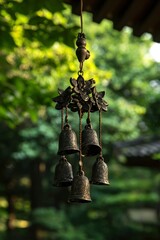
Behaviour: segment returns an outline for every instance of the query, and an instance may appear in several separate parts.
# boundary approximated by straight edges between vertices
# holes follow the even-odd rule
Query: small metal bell
[[[91,181],[89,181],[93,184],[100,185],[109,185],[108,174],[108,169],[107,165],[104,161],[103,157],[101,156],[99,156],[96,160],[96,161],[93,166],[92,169],[92,174]]]
[[[87,203],[91,202],[90,191],[90,184],[88,178],[85,176],[83,171],[80,173],[79,173],[74,177],[71,189],[71,193],[69,198],[69,202],[82,203]]]
[[[85,127],[85,128],[82,132],[82,154],[86,156],[86,157],[89,156],[93,156],[98,155],[101,151],[101,147],[100,147],[96,131],[92,129],[91,125],[89,124],[88,123]]]
[[[79,152],[79,148],[78,148],[76,135],[75,133],[71,128],[69,124],[66,124],[63,128],[63,129],[60,134],[59,139],[59,146],[58,155],[64,155],[73,154]]]
[[[69,163],[65,157],[66,156],[61,156],[59,163],[56,165],[55,172],[54,181],[53,186],[60,187],[66,187],[71,185],[73,180],[73,178],[72,165]]]

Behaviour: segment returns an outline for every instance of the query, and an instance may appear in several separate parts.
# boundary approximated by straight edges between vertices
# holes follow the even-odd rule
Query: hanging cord
[[[79,110],[79,151],[80,149],[79,156],[79,174],[82,174],[83,172],[83,168],[82,153],[82,111],[80,107]]]
[[[63,129],[64,125],[64,108],[62,108],[61,111],[61,131]]]
[[[82,14],[83,10],[83,0],[80,0],[80,15],[81,29],[81,33],[83,33],[83,18]]]
[[[80,28],[81,32],[78,34],[78,38],[77,39],[76,44],[78,48],[77,47],[76,53],[78,60],[80,63],[78,75],[83,75],[83,62],[89,58],[90,57],[90,53],[86,48],[86,41],[85,34],[83,32],[83,0],[80,0]]]
[[[80,26],[81,30],[81,34],[83,34],[83,0],[79,0],[81,1],[80,4],[80,23],[81,21]],[[80,62],[79,66],[79,70],[78,75],[83,75],[83,69],[82,71],[83,67],[83,62]]]
[[[87,124],[90,125],[91,125],[90,113],[91,107],[90,105],[88,111]]]
[[[99,109],[99,142],[101,149],[100,155],[102,158],[102,111],[103,110]]]
[[[64,108],[62,108],[61,111],[61,130],[63,130],[64,126]],[[61,162],[63,160],[64,162],[65,158],[65,155],[62,155],[60,159]]]
[[[80,0],[80,24],[81,34],[83,34],[83,0]],[[79,67],[80,69],[78,73],[79,75],[83,75],[83,69],[82,71],[83,67],[83,62],[80,62],[80,66]]]
[[[66,105],[66,113],[65,120],[65,124],[68,124],[68,107]]]

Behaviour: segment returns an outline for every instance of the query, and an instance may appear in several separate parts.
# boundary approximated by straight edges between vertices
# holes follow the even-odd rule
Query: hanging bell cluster
[[[57,153],[60,157],[59,161],[55,168],[55,173],[53,185],[59,187],[66,187],[71,186],[70,195],[68,201],[72,203],[86,203],[91,202],[90,189],[90,184],[103,185],[109,185],[108,174],[108,169],[107,165],[104,161],[102,154],[101,127],[101,116],[102,112],[107,111],[107,102],[103,99],[105,91],[97,92],[94,79],[84,80],[83,75],[83,62],[89,58],[90,54],[86,47],[86,41],[85,34],[81,32],[78,36],[76,43],[77,47],[76,53],[80,66],[77,79],[71,78],[70,81],[71,86],[68,87],[64,90],[59,89],[59,95],[52,100],[57,103],[55,107],[57,110],[61,110],[61,132],[59,136],[59,145]],[[72,129],[68,121],[68,110],[78,113],[79,121],[79,143],[78,145],[77,140],[76,133]],[[96,160],[92,168],[92,174],[90,182],[84,173],[83,164],[83,159],[88,157],[96,157]],[[72,154],[79,154],[78,163],[79,167],[77,173],[73,177],[73,172],[71,164],[67,160],[68,156]],[[90,117],[90,113],[94,113],[95,112],[99,112],[99,132],[98,136],[92,126]],[[82,128],[82,119],[86,112],[87,116],[86,125]],[[66,110],[65,113],[65,122],[64,119],[64,110]]]

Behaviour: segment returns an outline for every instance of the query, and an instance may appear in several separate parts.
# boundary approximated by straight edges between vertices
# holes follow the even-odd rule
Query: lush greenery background
[[[99,89],[105,89],[109,108],[108,112],[103,115],[103,152],[109,167],[109,178],[111,183],[109,187],[91,187],[92,199],[92,204],[72,205],[67,204],[68,189],[58,189],[52,187],[55,166],[58,160],[57,153],[57,141],[60,130],[60,113],[55,110],[51,98],[57,94],[57,88],[68,86],[70,77],[77,77],[78,63],[75,54],[75,42],[79,27],[79,18],[72,15],[70,7],[64,4],[59,0],[50,1],[34,0],[0,0],[0,37],[1,41],[0,54],[0,88],[1,94],[0,117],[1,124],[0,158],[0,239],[17,240],[24,239],[47,240],[51,239],[64,240],[83,240],[88,239],[92,240],[117,239],[157,240],[160,236],[158,218],[160,200],[159,191],[160,176],[158,170],[137,167],[129,168],[119,165],[113,153],[114,142],[131,140],[143,136],[158,136],[160,131],[159,124],[160,110],[159,106],[160,100],[160,83],[159,79],[160,69],[158,64],[151,59],[149,52],[152,41],[148,35],[138,39],[132,36],[131,30],[127,28],[120,32],[113,30],[111,22],[105,20],[100,24],[93,23],[90,14],[84,14],[85,24],[84,28],[87,38],[87,48],[91,53],[91,57],[84,65],[84,79],[94,78]],[[134,213],[143,209],[153,209],[157,215],[157,221],[153,221],[150,217],[146,220],[136,221],[131,215],[131,209]],[[88,177],[90,177],[90,169],[94,159],[86,159],[85,166]],[[77,128],[76,118],[72,114],[68,116],[73,128]],[[92,117],[94,127],[97,128],[97,117],[95,113]],[[67,159],[71,161],[76,172],[76,158]]]

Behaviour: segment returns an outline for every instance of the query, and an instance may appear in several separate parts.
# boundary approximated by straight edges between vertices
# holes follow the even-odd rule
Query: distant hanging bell
[[[84,175],[84,172],[80,172],[82,173],[79,173],[74,177],[71,189],[71,193],[70,195],[69,202],[76,203],[87,203],[91,202],[90,191],[90,186],[88,178]]]
[[[91,181],[89,181],[93,184],[100,185],[109,185],[108,174],[108,169],[107,165],[104,161],[103,157],[99,156],[96,160],[96,161],[93,166],[92,169],[92,174]]]
[[[56,165],[55,172],[54,181],[53,186],[62,187],[66,187],[71,185],[73,180],[73,176],[72,167],[70,163],[69,163],[65,157],[66,156],[61,156],[59,163]]]
[[[63,129],[60,134],[59,139],[59,146],[58,155],[64,155],[73,154],[79,152],[78,146],[77,144],[77,140],[75,132],[72,130],[69,124],[65,124],[65,127],[64,125]]]
[[[101,151],[101,147],[100,147],[96,131],[92,129],[91,125],[89,124],[88,123],[85,127],[85,128],[82,132],[82,154],[86,156],[93,156],[98,155]]]

